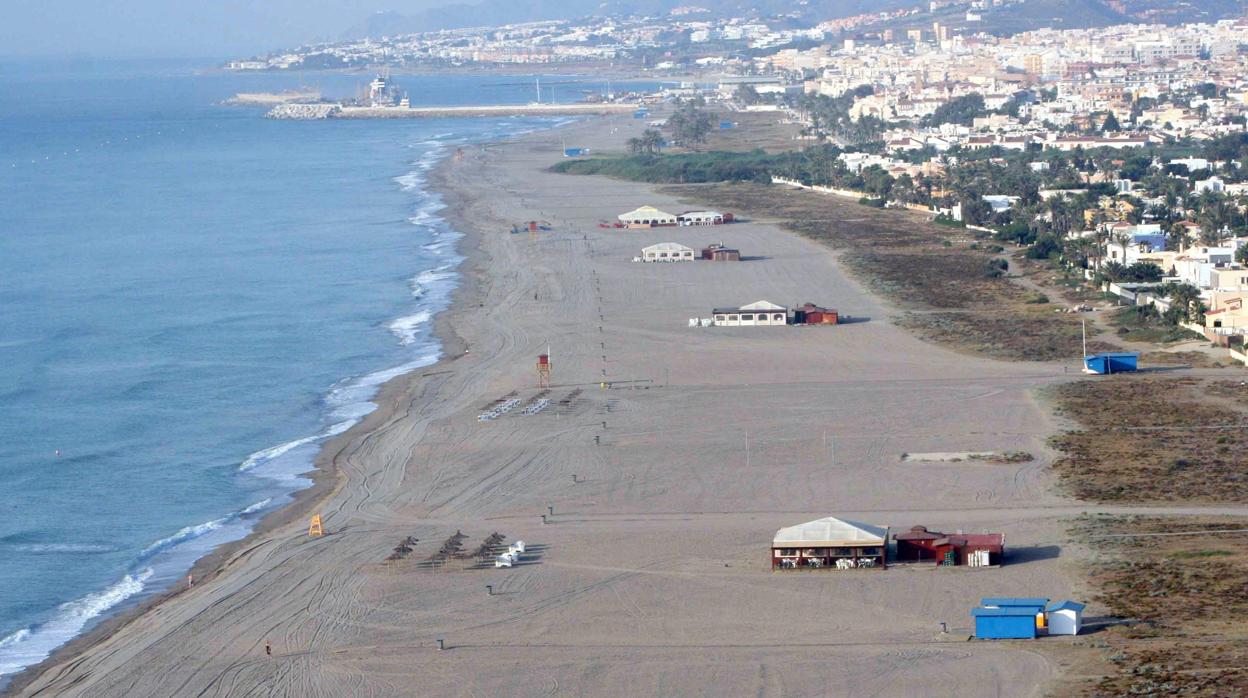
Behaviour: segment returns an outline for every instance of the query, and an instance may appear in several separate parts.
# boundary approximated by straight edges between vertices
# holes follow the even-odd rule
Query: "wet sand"
[[[832,251],[759,220],[717,227],[618,230],[596,225],[644,203],[675,211],[695,207],[656,194],[646,185],[548,173],[566,138],[596,150],[619,147],[643,122],[595,120],[506,143],[470,148],[436,173],[453,223],[465,233],[465,282],[437,329],[447,341],[447,360],[386,384],[375,414],[325,448],[320,488],[202,566],[197,587],[114,624],[107,635],[53,658],[19,692],[30,695],[741,695],[1039,695],[1058,670],[1032,643],[968,643],[969,609],[988,595],[1066,597],[1074,592],[1065,574],[1062,518],[1085,508],[1054,495],[1044,441],[1054,428],[1030,391],[1066,377],[1061,366],[988,362],[921,343],[888,322],[892,310],[841,273]],[[890,527],[1005,531],[1011,562],[998,570],[904,566],[881,570],[771,572],[767,548],[776,529],[830,514]],[[838,327],[688,328],[688,318],[763,299],[786,305],[814,301],[858,320]],[[527,542],[532,551],[518,568],[428,571],[417,565],[459,529],[469,549],[494,530]],[[672,240],[695,247],[722,240],[752,259],[738,263],[634,264],[643,245]],[[553,367],[550,409],[477,422],[486,405],[513,392],[526,401],[537,395],[535,358],[550,347]],[[1038,459],[1022,464],[902,462],[904,452],[1029,451]],[[382,563],[393,547],[409,534],[421,540],[406,561]],[[551,232],[512,235],[513,222],[551,221]],[[308,539],[306,515],[321,512],[328,536]]]

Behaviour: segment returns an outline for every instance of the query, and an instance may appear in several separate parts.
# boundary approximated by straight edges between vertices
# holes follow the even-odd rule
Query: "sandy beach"
[[[658,194],[646,185],[549,173],[565,138],[595,150],[616,149],[645,123],[597,119],[505,143],[468,147],[435,175],[468,258],[455,306],[436,321],[447,352],[443,362],[386,384],[376,413],[325,448],[319,486],[248,539],[201,563],[195,587],[109,626],[14,685],[20,695],[134,696],[139,695],[1040,695],[1059,672],[1054,659],[1027,644],[968,642],[970,609],[982,596],[1072,596],[1062,519],[1088,508],[1054,494],[1045,440],[1056,428],[1031,391],[1068,377],[1060,365],[994,362],[958,354],[919,341],[889,322],[895,312],[842,273],[831,250],[756,219],[724,226],[620,230],[597,225],[644,203],[675,211],[696,207]],[[999,570],[905,566],[882,570],[772,572],[767,547],[778,528],[834,515],[902,530],[911,526],[1004,532],[1011,557]],[[835,308],[855,321],[837,327],[689,328],[687,319],[763,299],[788,306],[808,302]],[[470,549],[494,531],[528,542],[531,553],[515,569],[429,570],[418,565],[458,530]],[[750,259],[739,263],[633,264],[639,248],[665,240],[697,247],[722,240]],[[476,416],[500,397],[537,397],[536,357],[552,354],[551,407],[535,415],[513,412],[483,424]],[[903,454],[1024,451],[1037,457],[1022,464],[906,461]],[[407,535],[421,541],[404,561],[382,562]],[[510,234],[514,222],[549,220],[550,232]],[[323,514],[327,536],[307,537],[307,514]]]

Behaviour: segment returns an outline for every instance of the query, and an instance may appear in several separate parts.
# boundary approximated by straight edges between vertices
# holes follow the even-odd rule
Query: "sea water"
[[[430,332],[432,316],[448,304],[457,279],[457,236],[439,216],[441,201],[424,187],[428,170],[456,147],[554,125],[559,120],[514,118],[301,122],[265,120],[261,109],[220,106],[232,93],[316,86],[331,95],[350,96],[370,75],[226,74],[183,63],[0,63],[0,679],[32,664],[106,615],[183,579],[189,566],[212,547],[243,536],[258,519],[308,484],[305,475],[320,444],[368,414],[378,384],[438,359],[440,346]],[[413,104],[525,103],[535,96],[528,78],[466,77],[398,77]],[[565,101],[597,85],[561,81]]]

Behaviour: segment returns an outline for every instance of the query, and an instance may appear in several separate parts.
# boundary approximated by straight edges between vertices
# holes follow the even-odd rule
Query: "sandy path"
[[[543,172],[558,155],[560,135],[547,134],[471,151],[445,171],[450,186],[482,195],[452,200],[456,217],[484,233],[471,261],[479,292],[462,298],[450,321],[472,353],[399,383],[393,408],[372,432],[349,434],[338,462],[346,482],[322,508],[330,536],[309,540],[300,522],[264,535],[227,561],[227,573],[144,614],[77,657],[55,663],[23,691],[30,695],[806,695],[1036,695],[1056,671],[1031,645],[966,643],[969,609],[984,595],[1063,596],[1074,593],[1060,569],[1065,537],[1058,519],[1090,509],[1052,495],[1043,440],[1053,427],[1029,395],[1032,388],[1066,378],[1060,366],[980,361],[923,344],[889,324],[887,309],[840,273],[829,250],[760,223],[647,231],[603,230],[595,223],[641,204],[683,208],[641,186]],[[1006,532],[1014,563],[997,570],[909,568],[837,573],[771,573],[764,558],[777,528],[825,515],[841,515],[900,528],[912,525]],[[422,539],[411,559],[425,558],[457,528],[470,535],[467,548],[495,529],[529,542],[535,552],[517,569],[426,572],[409,563],[380,564],[400,538],[412,534]],[[762,298],[784,304],[813,301],[867,320],[833,328],[688,328],[686,319]],[[583,390],[567,407],[480,424],[475,417],[488,402],[516,390],[523,400],[535,396],[535,356],[549,345],[554,355],[554,400]],[[672,239],[695,247],[720,239],[762,259],[734,264],[639,265],[629,261],[642,245]],[[1023,465],[901,463],[902,452],[1026,450],[1042,457]],[[563,136],[590,148],[616,145],[626,136],[597,121],[575,126]],[[548,219],[556,229],[536,237],[508,234],[512,221]],[[549,505],[556,511],[548,526],[538,520]],[[939,634],[940,620],[963,634]]]

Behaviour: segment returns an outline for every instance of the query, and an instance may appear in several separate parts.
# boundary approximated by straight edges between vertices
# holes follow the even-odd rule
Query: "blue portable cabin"
[[[720,130],[727,129],[731,129],[736,127],[736,123],[731,121],[720,121],[719,126]]]
[[[648,115],[648,109],[640,108],[634,111],[633,116],[636,119],[645,119]]]
[[[985,607],[1018,608],[1025,608],[1032,609],[1033,614],[1041,613],[1049,603],[1050,599],[1037,597],[996,597],[994,598],[985,598],[981,599],[981,606]]]
[[[566,147],[563,152],[564,157],[578,157],[587,153],[586,149],[579,147]]]
[[[1116,373],[1136,371],[1138,362],[1139,353],[1133,352],[1125,352],[1121,353],[1102,353],[1084,356],[1085,372],[1100,375],[1106,375]]]
[[[971,610],[975,626],[975,637],[983,639],[1035,639],[1037,631],[1036,615],[1030,607],[980,607]]]

